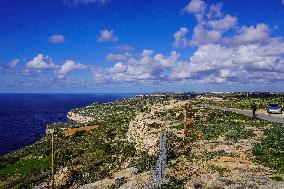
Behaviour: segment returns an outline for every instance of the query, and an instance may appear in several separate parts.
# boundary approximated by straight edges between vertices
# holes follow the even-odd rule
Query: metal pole
[[[52,175],[51,188],[52,189],[54,188],[54,134],[52,131],[51,135],[52,133],[52,158],[51,173]]]

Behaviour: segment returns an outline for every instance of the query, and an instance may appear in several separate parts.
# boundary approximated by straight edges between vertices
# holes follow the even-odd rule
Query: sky
[[[220,0],[119,0],[0,0],[0,93],[137,93],[160,92],[196,92],[219,91],[273,91],[284,92],[284,0]]]

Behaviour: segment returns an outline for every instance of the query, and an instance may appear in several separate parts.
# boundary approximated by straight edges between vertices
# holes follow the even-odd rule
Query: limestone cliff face
[[[72,123],[86,123],[95,121],[95,118],[86,116],[83,116],[77,113],[75,113],[71,111],[72,112],[68,112],[67,116],[68,120]]]
[[[155,154],[158,150],[158,146],[157,146],[159,139],[159,134],[165,126],[163,122],[159,120],[151,119],[151,115],[149,114],[141,113],[143,114],[138,114],[134,120],[129,124],[129,128],[127,133],[128,141],[133,143],[135,144],[135,148],[139,151],[148,151],[148,154],[151,155]]]
[[[143,112],[136,115],[135,119],[130,122],[129,127],[127,134],[128,141],[134,143],[136,150],[141,151],[146,151],[150,155],[158,153],[159,147],[158,142],[159,144],[159,139],[161,131],[171,127],[175,122],[174,118],[176,115],[172,116],[167,113],[171,111],[176,113],[181,112],[183,106],[187,102],[178,101],[172,100],[174,101],[168,101],[168,104],[153,104],[149,105],[151,112]],[[164,113],[163,116],[159,114]]]

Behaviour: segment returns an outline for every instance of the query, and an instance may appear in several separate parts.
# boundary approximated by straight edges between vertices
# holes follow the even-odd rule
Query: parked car
[[[282,109],[280,105],[276,103],[271,103],[267,105],[267,113],[272,114],[282,114]]]

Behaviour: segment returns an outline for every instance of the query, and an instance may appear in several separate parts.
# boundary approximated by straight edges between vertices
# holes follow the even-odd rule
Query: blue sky
[[[174,91],[283,91],[284,83],[284,0],[241,0],[237,1],[197,0],[158,0],[152,1],[122,0],[1,0],[0,8],[0,92],[149,92]]]

